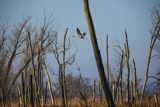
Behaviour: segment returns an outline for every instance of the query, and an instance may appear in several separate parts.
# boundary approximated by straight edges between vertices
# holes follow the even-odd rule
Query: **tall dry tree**
[[[137,89],[137,75],[136,71],[137,73],[136,69],[136,65],[134,59],[133,60],[133,69],[132,73],[133,81],[133,98],[136,99],[138,94]]]
[[[34,82],[35,88],[34,86],[35,90],[35,100],[36,98],[35,102],[36,100],[36,105],[39,106],[40,106],[40,99],[39,90],[38,83],[37,78],[38,80],[37,76],[38,77],[36,70],[36,68],[35,59],[33,55],[35,50],[34,46],[35,47],[36,46],[32,44],[31,31],[29,30],[31,30],[29,26],[27,30],[29,43],[30,51],[31,62],[32,68],[32,73],[33,71],[32,75],[33,73]]]
[[[84,11],[88,25],[89,30],[92,44],[93,49],[94,53],[97,66],[100,78],[101,83],[105,94],[105,96],[107,103],[108,107],[115,107],[115,106],[111,92],[109,86],[109,84],[106,77],[104,68],[100,52],[97,41],[96,37],[96,33],[94,28],[94,24],[93,23],[92,18],[89,7],[89,0],[83,0],[84,6]]]
[[[5,84],[8,78],[9,73],[10,73],[14,58],[19,54],[21,53],[17,53],[18,48],[20,48],[24,42],[25,40],[26,39],[21,39],[21,37],[24,31],[24,29],[26,25],[30,19],[30,17],[26,19],[24,19],[24,22],[20,23],[19,26],[18,26],[13,34],[14,35],[13,39],[14,43],[13,44],[13,48],[11,52],[11,56],[10,54],[9,59],[7,66],[6,74],[4,80],[4,82]]]
[[[71,46],[70,40],[68,39],[67,39],[68,28],[67,27],[63,38],[63,43],[61,44],[58,43],[58,37],[56,38],[54,46],[52,52],[53,50],[53,53],[58,64],[59,70],[59,81],[61,89],[62,105],[64,107],[68,107],[67,100],[67,93],[66,89],[65,74],[65,69],[66,65],[71,65],[73,64],[75,60],[76,52],[67,58],[66,57],[66,52],[70,50]],[[67,41],[68,40],[68,43]]]
[[[156,41],[160,36],[160,8],[155,7],[153,10],[152,16],[153,18],[153,23],[152,21],[153,25],[153,29],[151,29],[151,36],[149,48],[148,58],[147,61],[145,73],[145,77],[143,86],[142,91],[141,99],[145,98],[144,97],[144,94],[145,92],[148,79],[149,73],[149,69],[152,56],[153,49],[155,45]]]
[[[35,27],[31,24],[28,22],[23,29],[23,34],[26,36],[23,38],[23,42],[27,43],[25,45],[21,43],[22,47],[22,58],[23,59],[19,58],[19,62],[21,62],[19,68],[17,68],[17,72],[15,72],[15,75],[11,84],[8,90],[7,91],[7,95],[5,96],[8,96],[11,89],[14,85],[19,76],[23,71],[25,75],[25,88],[27,88],[30,86],[28,82],[27,84],[27,77],[29,81],[29,75],[32,74],[33,74],[33,82],[34,86],[33,86],[35,93],[32,94],[36,94],[36,101],[39,106],[40,104],[40,98],[43,98],[42,89],[43,91],[43,77],[44,69],[42,61],[45,59],[43,57],[46,55],[49,48],[54,42],[54,39],[56,35],[55,31],[53,29],[52,21],[50,21],[50,19],[45,18],[44,22],[40,27],[40,28],[36,26],[37,27]],[[30,72],[33,71],[32,73]]]
[[[3,90],[7,90],[5,89],[9,87],[6,85],[6,87],[4,83],[3,80],[4,82],[4,77],[6,74],[6,68],[7,70],[6,66],[8,59],[9,54],[8,53],[8,48],[6,47],[7,41],[7,35],[6,34],[7,30],[7,26],[5,25],[0,25],[0,76],[1,74],[0,83],[0,88],[2,89],[3,87]]]
[[[39,90],[41,94],[41,96],[43,99],[44,100],[46,99],[43,93],[43,82],[44,82],[43,78],[46,77],[47,79],[47,84],[49,85],[47,85],[50,92],[51,102],[53,107],[54,102],[54,98],[53,93],[51,81],[47,68],[45,61],[45,57],[49,51],[49,48],[55,43],[55,39],[57,35],[57,33],[58,32],[54,31],[53,27],[54,27],[53,23],[52,14],[48,19],[45,15],[44,18],[44,19],[43,23],[40,28],[40,34],[39,34],[37,46],[36,45],[38,55],[37,60],[37,75],[38,75],[37,79]],[[44,75],[45,73],[45,77]]]
[[[130,68],[129,63],[130,53],[128,41],[128,36],[126,30],[125,32],[125,36],[126,38],[124,46],[124,54],[125,58],[126,72],[126,99],[128,105],[130,102],[129,103],[130,99]]]
[[[122,101],[122,82],[123,68],[123,60],[124,54],[122,49],[122,51],[121,58],[119,72],[119,76],[117,81],[118,91],[118,98],[120,101],[121,103]]]
[[[55,31],[53,29],[53,24],[52,26],[53,20],[50,18],[48,18],[44,17],[44,21],[42,25],[40,26],[39,31],[31,32],[35,30],[30,26],[29,26],[25,29],[27,29],[28,40],[30,48],[31,62],[33,74],[33,79],[34,79],[36,100],[38,106],[39,106],[41,102],[40,101],[41,98],[44,99],[43,94],[43,83],[44,73],[48,72],[44,62],[45,62],[44,56],[45,57],[50,46],[54,44],[55,38],[57,36]],[[51,91],[51,82],[49,79],[48,75],[46,75],[48,80],[49,85],[48,85],[50,88],[49,88]],[[53,97],[52,92],[50,92],[51,96],[52,106],[53,104]],[[37,55],[37,57],[33,57],[35,56],[36,53]]]
[[[62,95],[64,99],[65,105],[65,107],[68,107],[67,100],[67,93],[66,88],[65,75],[65,61],[66,47],[66,38],[68,30],[68,28],[67,28],[64,36],[63,47],[62,58],[61,71],[60,70],[61,74],[61,81],[63,88],[62,87],[63,91],[63,95]]]
[[[51,81],[48,70],[47,71],[47,67],[45,61],[43,60],[44,65],[44,69],[47,79],[47,80],[48,86],[47,84],[50,94],[52,106],[53,105],[55,104],[55,100],[53,94],[52,84]],[[43,57],[43,59],[44,59],[44,58]]]
[[[115,97],[118,96],[118,102],[119,100],[122,104],[122,90],[123,92],[122,88],[122,84],[123,80],[122,81],[123,77],[122,79],[123,71],[123,67],[124,55],[124,51],[119,47],[121,51],[120,56],[119,68],[119,72],[116,84],[116,91],[115,89],[116,93],[115,91]]]
[[[107,64],[106,63],[107,71],[107,75],[108,83],[110,83],[110,79],[109,81],[110,77],[109,74],[109,58],[108,47],[109,49],[108,40],[108,34],[106,37],[106,54],[107,60],[106,58]]]
[[[13,69],[15,65],[14,63],[22,58],[18,58],[19,55],[20,57],[23,53],[22,49],[25,41],[25,28],[27,25],[30,19],[30,17],[26,17],[28,18],[24,18],[22,22],[17,25],[14,29],[12,35],[11,33],[10,39],[8,36],[7,52],[8,50],[7,55],[9,55],[5,58],[7,58],[6,62],[7,60],[5,67],[6,65],[6,68],[3,82],[4,84],[4,88],[7,85],[12,85],[8,87],[5,91],[5,100],[7,96],[8,96],[12,86],[14,85],[12,84],[5,83],[10,79],[11,80],[10,74],[14,72],[10,72],[14,70],[15,69]],[[21,67],[17,68],[20,69],[16,71],[18,71],[24,69],[23,68],[23,64],[22,67],[22,69],[21,69]],[[14,78],[13,81],[15,80]]]

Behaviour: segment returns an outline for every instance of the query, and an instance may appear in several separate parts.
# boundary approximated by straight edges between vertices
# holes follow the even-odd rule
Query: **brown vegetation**
[[[90,34],[94,53],[99,75],[100,81],[82,77],[80,67],[77,68],[79,75],[75,76],[71,74],[66,74],[66,66],[73,64],[76,58],[77,51],[70,55],[70,49],[72,52],[71,43],[69,38],[67,35],[69,30],[67,27],[63,36],[63,40],[58,42],[58,36],[57,32],[53,28],[53,22],[52,17],[44,17],[44,22],[39,26],[35,26],[30,23],[31,17],[24,18],[22,22],[20,23],[12,30],[13,32],[8,31],[6,25],[1,25],[0,28],[0,106],[3,107],[61,107],[159,107],[160,105],[159,90],[158,92],[159,87],[155,87],[155,89],[152,93],[147,95],[146,89],[148,78],[151,77],[157,80],[155,85],[159,86],[160,82],[160,78],[153,76],[149,76],[149,69],[152,58],[152,54],[155,44],[159,41],[160,33],[160,12],[159,8],[155,8],[153,12],[153,28],[151,31],[151,38],[150,42],[145,74],[145,78],[143,86],[142,92],[139,92],[138,87],[138,81],[136,65],[136,61],[130,58],[129,37],[126,30],[124,34],[125,38],[124,47],[120,46],[116,46],[121,51],[118,51],[119,58],[118,67],[117,66],[118,71],[114,78],[111,77],[112,73],[109,65],[108,36],[107,35],[106,42],[107,72],[105,72],[98,44],[95,30],[89,7],[89,0],[83,0],[84,6],[84,10]],[[52,78],[49,74],[46,57],[48,55],[52,55],[54,56],[53,60],[58,63],[58,69],[57,74],[58,80]],[[124,72],[126,72],[126,78],[123,77]],[[9,36],[7,36],[9,32]]]

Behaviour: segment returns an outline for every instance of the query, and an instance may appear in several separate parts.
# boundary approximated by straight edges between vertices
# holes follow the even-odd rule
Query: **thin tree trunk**
[[[121,51],[121,55],[120,64],[119,68],[120,66],[119,71],[118,78],[116,84],[116,89],[117,87],[119,88],[115,90],[115,97],[118,96],[118,100],[122,101],[122,79],[123,67],[123,63],[124,53],[122,49]],[[118,93],[118,94],[117,95],[117,93]]]
[[[94,79],[93,88],[93,107],[95,107],[95,103],[96,93],[96,81]]]
[[[102,92],[101,83],[99,83],[99,97],[101,103],[102,101]]]
[[[9,95],[10,101],[10,107],[12,105],[13,99],[11,94]]]
[[[29,38],[30,51],[30,55],[33,69],[33,73],[35,86],[35,92],[36,98],[35,96],[36,100],[36,105],[39,106],[40,106],[40,98],[39,93],[38,80],[38,74],[37,74],[35,65],[33,53],[33,49],[32,45],[30,32],[28,30],[28,38],[29,36],[28,40]]]
[[[119,72],[119,78],[117,82],[118,83],[119,91],[119,97],[121,104],[122,102],[122,82],[123,68],[123,60],[124,54],[122,50],[121,60],[120,65],[120,72],[119,70],[120,74]]]
[[[5,107],[5,103],[4,92],[3,88],[1,88],[1,95],[2,103],[1,101],[2,107]]]
[[[152,55],[152,51],[156,40],[156,36],[155,39],[153,36],[154,39],[152,43],[152,39],[151,39],[149,52],[148,57],[147,66],[146,67],[145,78],[143,86],[141,99],[143,99],[146,87],[148,79],[149,72],[149,68]]]
[[[25,92],[25,83],[24,78],[24,74],[23,71],[21,76],[22,82],[22,90],[23,102],[23,107],[26,107],[25,96],[26,95]]]
[[[61,67],[62,77],[62,83],[63,89],[62,87],[63,91],[62,89],[63,92],[62,97],[64,99],[62,99],[64,102],[63,101],[64,105],[62,106],[67,107],[68,107],[67,100],[67,93],[66,88],[65,75],[65,59],[66,45],[65,47],[66,43],[66,38],[68,30],[68,28],[66,28],[66,31],[64,37],[63,45],[63,49],[62,62],[62,67],[61,65],[62,69]]]
[[[155,92],[154,97],[156,105],[156,107],[159,107],[160,106],[158,101],[157,94]]]
[[[33,80],[32,82],[33,78],[32,80],[32,75],[30,75],[30,99],[31,107],[34,107],[34,101],[33,88]]]
[[[154,28],[152,32],[151,30],[151,37],[149,49],[148,57],[145,73],[145,77],[143,86],[142,91],[141,99],[143,99],[147,83],[148,79],[149,71],[150,64],[152,56],[152,52],[157,39],[159,37],[160,33],[160,20],[159,15],[160,17],[159,13],[159,9],[158,11],[155,7],[155,10],[153,12],[153,19],[154,17],[153,21],[154,23],[153,24]]]
[[[50,94],[52,106],[56,103],[55,102],[53,94],[52,86],[51,81],[47,68],[44,60],[43,59],[44,63],[44,67],[45,71],[44,69],[47,79],[48,87]]]
[[[109,71],[109,60],[108,47],[109,49],[108,42],[108,34],[106,37],[106,52],[107,62],[107,66],[106,64],[107,68],[107,75],[108,83],[110,84]]]
[[[112,91],[113,101],[115,101],[115,81],[113,80],[111,85],[112,89]]]
[[[136,71],[136,67],[134,59],[133,60],[133,73],[132,71],[133,75],[132,73],[133,79],[133,96],[135,100],[137,97],[137,78]]]
[[[21,92],[19,85],[17,85],[18,98],[18,101],[19,107],[21,107],[22,103]]]
[[[84,10],[86,18],[88,25],[88,26],[90,33],[91,40],[94,53],[97,66],[98,69],[101,82],[105,95],[108,107],[115,107],[115,106],[111,92],[109,86],[109,84],[106,77],[103,64],[100,52],[97,41],[96,36],[96,35],[92,19],[89,7],[89,3],[88,1],[90,0],[83,0],[84,4]]]
[[[43,107],[46,107],[47,97],[47,89],[48,85],[47,87],[48,82],[46,82],[45,90],[42,92],[44,93],[43,96],[44,96],[43,101]],[[53,105],[52,104],[52,106],[53,106]]]
[[[128,40],[127,32],[125,31],[126,40],[125,43],[125,57],[126,71],[127,71],[126,74],[126,99],[128,105],[130,102],[130,72],[129,61],[130,53],[129,49]]]
[[[134,99],[134,96],[133,92],[134,94],[133,89],[133,82],[131,80],[130,89],[130,99],[132,104]]]

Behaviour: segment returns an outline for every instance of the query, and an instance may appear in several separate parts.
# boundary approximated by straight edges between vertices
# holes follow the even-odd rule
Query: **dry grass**
[[[136,101],[132,103],[132,107],[156,107],[156,104],[154,98],[149,98],[151,99],[140,100],[136,100]],[[94,100],[96,101],[94,103],[92,99],[88,99],[87,102],[88,103],[88,107],[107,107],[107,105],[105,101],[103,101],[105,100],[101,101],[98,99]],[[79,99],[73,99],[69,101],[68,102],[69,107],[85,107],[85,102],[83,100]],[[55,101],[55,105],[53,106],[51,105],[51,101],[48,100],[46,106],[47,107],[61,107],[61,101],[60,99],[56,99]],[[8,102],[6,105],[6,107],[19,107],[19,106],[18,102],[16,101],[12,101],[14,102]],[[116,107],[129,107],[124,103],[122,103],[116,102]],[[26,106],[29,107],[31,107],[30,103],[28,102]],[[3,107],[1,103],[0,107]],[[157,99],[160,100],[160,98]],[[22,107],[22,105],[20,106],[21,107]]]

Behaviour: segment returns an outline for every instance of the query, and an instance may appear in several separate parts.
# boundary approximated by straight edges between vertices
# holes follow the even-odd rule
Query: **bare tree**
[[[133,69],[132,73],[133,79],[133,96],[135,100],[137,97],[138,92],[137,91],[137,75],[136,71],[137,73],[136,69],[136,65],[134,59],[133,60]]]
[[[107,60],[106,58],[107,64],[106,63],[107,71],[107,75],[108,83],[110,83],[110,82],[109,78],[110,80],[109,73],[109,58],[108,47],[109,49],[108,40],[108,34],[106,37],[106,52]]]
[[[66,58],[66,52],[70,50],[70,46],[71,46],[70,40],[69,39],[67,43],[67,37],[68,29],[67,27],[64,35],[63,42],[62,44],[58,44],[58,38],[56,38],[56,44],[55,42],[52,52],[53,50],[54,55],[59,67],[59,81],[61,89],[62,99],[62,101],[63,107],[67,107],[68,106],[67,101],[67,93],[66,89],[65,74],[65,69],[66,65],[71,65],[73,64],[75,60],[76,52],[70,56],[71,57]]]
[[[97,66],[98,69],[101,82],[105,95],[108,107],[115,107],[115,106],[111,92],[109,86],[109,84],[105,75],[104,67],[102,61],[101,55],[99,49],[96,37],[96,35],[93,22],[92,19],[92,18],[89,7],[89,0],[83,0],[84,6],[84,10],[86,18],[88,25],[88,26],[90,33],[92,44],[94,53]]]
[[[14,52],[14,55],[12,55],[13,53],[10,55],[14,56],[12,60],[12,64],[16,59],[19,64],[16,68],[15,71],[16,71],[13,79],[12,82],[7,90],[6,97],[8,96],[11,91],[11,90],[19,76],[23,71],[24,76],[23,86],[22,88],[23,92],[23,101],[24,103],[26,98],[27,92],[27,88],[30,87],[29,82],[26,80],[30,80],[30,74],[34,75],[33,76],[33,91],[36,93],[33,93],[33,94],[35,98],[36,105],[39,106],[41,102],[40,101],[41,97],[43,100],[43,91],[42,93],[43,87],[44,71],[45,71],[44,67],[44,63],[43,63],[45,59],[44,58],[47,53],[47,52],[51,45],[53,45],[55,39],[56,33],[53,29],[52,21],[51,21],[45,17],[44,23],[39,27],[35,27],[31,24],[29,22],[30,16],[29,19],[27,18],[24,26],[24,23],[21,24],[22,28],[20,30],[16,29],[17,33],[14,33],[13,38],[16,38],[14,39],[15,40],[11,39],[15,45],[16,43],[17,45],[18,46],[13,45],[14,48],[16,52]],[[21,31],[21,34],[18,33],[18,31]],[[17,55],[21,56],[19,59]],[[18,36],[14,36],[18,34]],[[19,36],[20,34],[20,38]]]
[[[118,96],[118,102],[120,99],[121,104],[122,102],[122,90],[123,92],[122,87],[123,77],[122,79],[123,75],[122,77],[123,73],[124,59],[124,50],[119,46],[115,46],[118,47],[120,49],[120,53],[118,52],[116,53],[119,53],[120,57],[120,59],[118,67],[119,67],[118,71],[118,75],[117,79],[116,84],[115,97]]]
[[[127,104],[129,104],[130,98],[130,83],[129,85],[130,81],[130,69],[129,64],[130,52],[128,42],[128,36],[126,31],[125,30],[126,41],[125,39],[124,50],[125,61],[126,67],[126,72],[127,70],[126,75],[126,92],[127,90],[126,94],[126,98]]]
[[[6,25],[2,25],[1,27],[0,25],[0,76],[1,74],[0,81],[0,88],[3,88],[5,90],[4,84],[7,88],[8,86],[7,87],[4,83],[4,77],[6,74],[6,68],[8,67],[6,67],[8,59],[9,54],[8,53],[8,49],[6,45],[7,39],[6,33],[7,31],[7,26]]]
[[[5,84],[8,78],[9,73],[11,69],[12,64],[15,57],[19,54],[21,53],[17,53],[17,51],[22,45],[25,40],[26,39],[21,39],[21,37],[23,33],[23,31],[27,23],[30,19],[30,17],[26,19],[23,20],[25,21],[20,24],[19,25],[15,30],[16,31],[12,34],[14,35],[12,40],[14,41],[12,45],[13,45],[13,49],[11,51],[11,56],[10,54],[7,66],[6,74],[4,80],[4,82]]]
[[[145,77],[143,86],[141,98],[143,99],[147,83],[148,79],[149,71],[150,64],[152,56],[153,49],[157,40],[160,36],[160,13],[159,8],[157,8],[155,7],[153,11],[153,15],[152,13],[153,17],[153,29],[151,31],[151,36],[149,48],[148,58],[147,61],[145,73]]]

